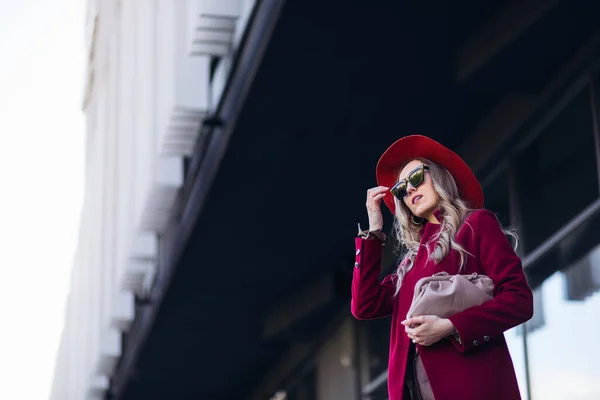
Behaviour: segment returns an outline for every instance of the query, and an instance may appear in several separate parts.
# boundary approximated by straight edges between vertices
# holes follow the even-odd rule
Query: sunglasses
[[[408,174],[408,177],[400,181],[391,188],[390,191],[395,197],[401,200],[407,195],[407,188],[409,183],[415,188],[422,184],[425,178],[425,170],[429,170],[429,166],[421,165]]]

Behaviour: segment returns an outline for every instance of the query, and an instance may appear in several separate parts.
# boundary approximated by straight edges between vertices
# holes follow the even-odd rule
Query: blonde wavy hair
[[[397,279],[395,295],[399,292],[404,275],[412,269],[417,252],[421,246],[425,246],[429,254],[429,258],[438,263],[444,259],[451,249],[456,250],[460,258],[459,271],[463,269],[470,254],[465,248],[455,241],[456,235],[468,217],[474,210],[461,197],[455,179],[445,168],[430,160],[422,158],[416,158],[408,161],[401,166],[400,171],[410,162],[417,160],[428,166],[433,187],[439,197],[438,206],[442,215],[441,226],[438,232],[426,244],[421,244],[419,232],[423,224],[416,224],[413,220],[413,215],[401,199],[394,198],[395,204],[394,232],[398,243],[398,253],[404,251],[401,262],[397,269]],[[516,233],[508,230],[503,231],[517,239]],[[429,251],[428,243],[436,243],[433,251]]]

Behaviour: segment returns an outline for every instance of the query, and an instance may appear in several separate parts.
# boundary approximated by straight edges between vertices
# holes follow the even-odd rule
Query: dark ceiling
[[[433,7],[425,2],[393,1],[287,0],[219,170],[183,258],[174,273],[173,280],[122,400],[180,399],[243,399],[248,388],[266,373],[264,369],[284,344],[265,343],[261,337],[262,317],[269,306],[326,271],[335,271],[341,282],[341,303],[348,301],[356,222],[366,223],[364,200],[366,189],[375,185],[374,168],[380,154],[395,140],[410,133],[424,133],[449,145],[459,145],[481,115],[503,94],[511,90],[538,90],[595,28],[598,11],[590,12],[590,2],[562,2],[464,81],[456,84],[455,52],[458,46],[484,26],[484,18],[501,10],[509,1],[461,1]]]

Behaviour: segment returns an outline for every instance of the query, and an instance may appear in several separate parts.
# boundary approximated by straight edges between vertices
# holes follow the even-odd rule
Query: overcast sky
[[[60,333],[64,322],[64,309],[76,240],[82,201],[84,124],[81,104],[84,70],[84,0],[0,0],[0,182],[2,189],[0,200],[0,240],[1,245],[0,280],[0,314],[2,321],[0,332],[0,399],[23,400],[43,400],[48,398]]]

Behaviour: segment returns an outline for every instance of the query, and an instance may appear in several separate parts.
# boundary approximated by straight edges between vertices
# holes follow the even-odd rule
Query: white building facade
[[[88,66],[83,106],[87,117],[85,202],[82,212],[78,246],[72,271],[70,292],[66,308],[66,321],[60,344],[51,396],[52,400],[104,399],[122,352],[122,336],[128,332],[135,317],[136,302],[146,299],[156,277],[157,249],[161,233],[166,229],[174,209],[176,197],[184,182],[184,160],[196,150],[203,121],[211,115],[223,94],[231,70],[233,57],[240,46],[256,0],[91,0],[88,4],[86,23]]]

